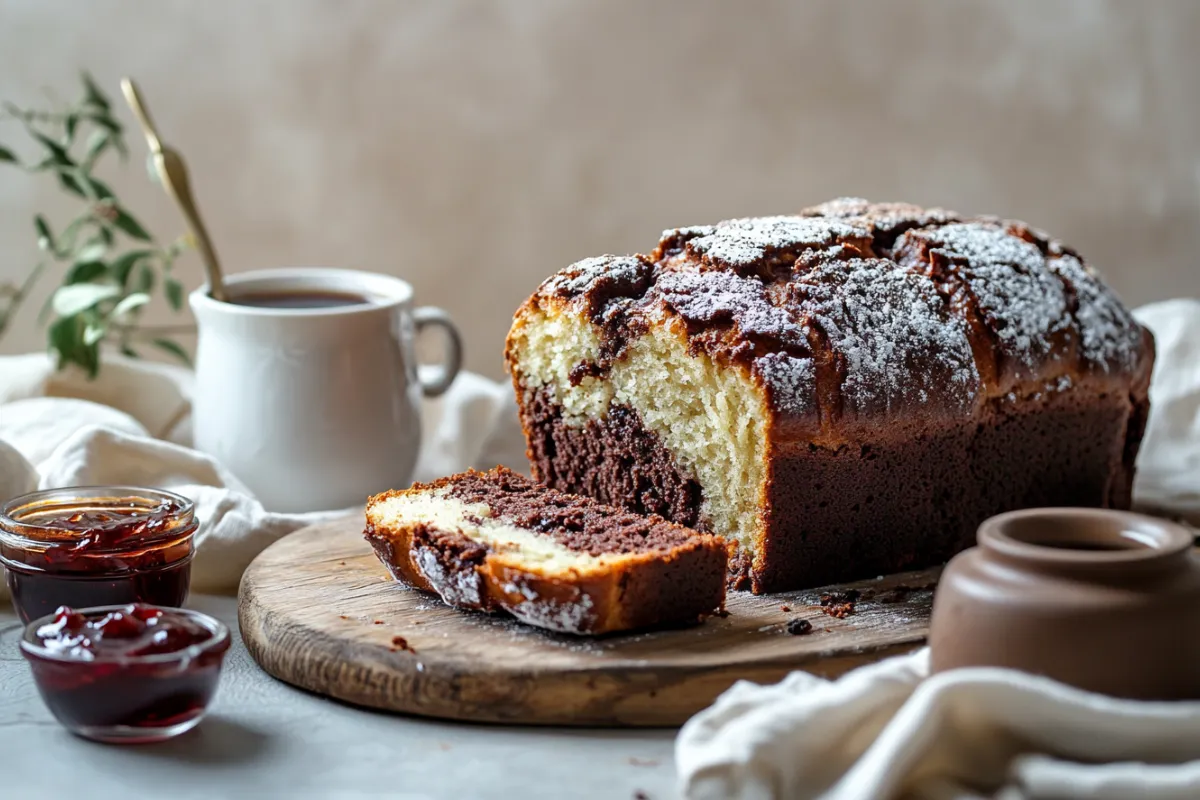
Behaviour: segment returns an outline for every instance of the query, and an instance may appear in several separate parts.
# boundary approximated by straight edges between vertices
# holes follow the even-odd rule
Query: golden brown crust
[[[665,526],[687,535],[668,547],[653,544],[640,551],[606,556],[604,563],[553,574],[522,560],[519,553],[498,551],[471,539],[458,530],[441,530],[424,523],[383,525],[373,512],[389,498],[454,487],[465,479],[512,479],[516,475],[499,466],[486,474],[472,471],[376,496],[368,500],[365,536],[394,577],[413,588],[436,593],[448,604],[471,610],[508,613],[529,624],[565,633],[598,634],[669,623],[694,622],[723,608],[727,547],[719,537],[695,532],[653,516],[645,519],[654,526]],[[612,518],[629,517],[629,512],[543,488],[540,493],[583,501]]]
[[[1035,396],[1053,386],[1068,391],[1133,393],[1154,359],[1147,335],[1098,276],[1072,249],[1024,223],[988,217],[965,217],[951,211],[844,198],[802,211],[799,216],[744,219],[667,231],[649,256],[603,256],[582,261],[549,278],[516,313],[513,334],[534,309],[581,313],[599,327],[603,351],[595,363],[577,365],[578,375],[602,375],[633,334],[672,318],[684,325],[691,348],[727,367],[746,370],[761,387],[773,413],[774,436],[831,448],[957,426],[994,398]],[[511,374],[518,378],[511,333],[505,359]]]
[[[1148,412],[1148,386],[1154,359],[1154,340],[1077,252],[1023,222],[844,198],[786,217],[745,219],[667,231],[649,256],[605,256],[582,261],[552,276],[519,308],[505,349],[536,474],[570,462],[554,485],[575,491],[595,483],[594,476],[632,462],[644,473],[645,458],[629,461],[619,437],[562,448],[556,409],[537,414],[538,380],[526,385],[516,350],[525,326],[536,314],[581,316],[592,322],[601,342],[601,356],[570,374],[603,378],[632,336],[651,326],[682,336],[690,350],[753,381],[766,401],[763,492],[753,558],[738,556],[758,591],[850,577],[847,571],[899,569],[941,561],[969,542],[977,523],[994,512],[1036,504],[1128,506],[1136,456]],[[676,479],[625,499],[631,505],[668,504],[691,477],[675,465]],[[590,471],[577,465],[581,452],[595,463]]]

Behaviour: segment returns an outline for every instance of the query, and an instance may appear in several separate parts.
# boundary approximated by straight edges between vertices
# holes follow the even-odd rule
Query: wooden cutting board
[[[542,632],[506,618],[448,609],[437,598],[395,584],[361,536],[361,517],[298,530],[263,551],[245,572],[239,594],[240,631],[250,653],[269,674],[296,686],[357,705],[410,714],[493,723],[607,726],[667,726],[680,724],[739,679],[770,683],[797,669],[832,678],[855,667],[916,648],[924,642],[937,568],[823,589],[766,596],[732,593],[727,603],[728,615],[693,626],[595,638],[581,638]],[[820,605],[821,594],[855,588],[862,593],[851,615],[841,619],[826,614]],[[806,635],[788,634],[787,622],[799,618],[810,621],[814,629]]]

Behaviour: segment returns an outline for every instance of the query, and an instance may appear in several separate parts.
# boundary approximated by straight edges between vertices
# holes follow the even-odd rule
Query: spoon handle
[[[186,168],[181,156],[171,148],[167,147],[154,156],[156,167],[169,193],[173,196],[180,208],[192,232],[198,252],[205,266],[209,284],[209,293],[214,299],[224,302],[228,300],[221,278],[218,259],[192,194]]]
[[[187,170],[182,157],[178,152],[162,143],[139,91],[131,79],[123,78],[121,84],[126,100],[141,125],[150,150],[155,168],[163,185],[179,206],[188,224],[207,274],[210,296],[219,301],[228,301],[221,276],[219,262],[191,191]]]

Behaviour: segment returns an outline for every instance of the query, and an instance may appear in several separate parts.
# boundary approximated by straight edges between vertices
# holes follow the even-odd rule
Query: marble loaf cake
[[[941,563],[971,543],[978,523],[999,511],[1032,506],[1128,507],[1135,460],[1147,415],[1153,340],[1076,252],[1024,223],[843,198],[790,216],[744,219],[667,231],[651,255],[606,256],[582,261],[549,278],[519,309],[508,337],[505,358],[516,390],[535,480],[720,535],[738,546],[730,571],[733,585],[763,592],[827,584]]]
[[[437,593],[447,604],[466,609],[508,612],[524,623],[565,633],[597,634],[667,623],[694,622],[723,608],[728,548],[720,538],[691,530],[657,517],[642,516],[534,484],[527,478],[500,467],[485,473],[472,471],[372,497],[367,504],[365,536],[395,578],[412,587]]]

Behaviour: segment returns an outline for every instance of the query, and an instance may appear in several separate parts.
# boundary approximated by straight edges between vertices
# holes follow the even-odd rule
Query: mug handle
[[[440,308],[430,306],[415,308],[412,315],[418,337],[426,327],[440,327],[445,334],[445,349],[442,365],[419,365],[418,370],[418,379],[424,396],[431,398],[440,396],[448,390],[462,367],[463,346],[460,333],[447,312]]]

